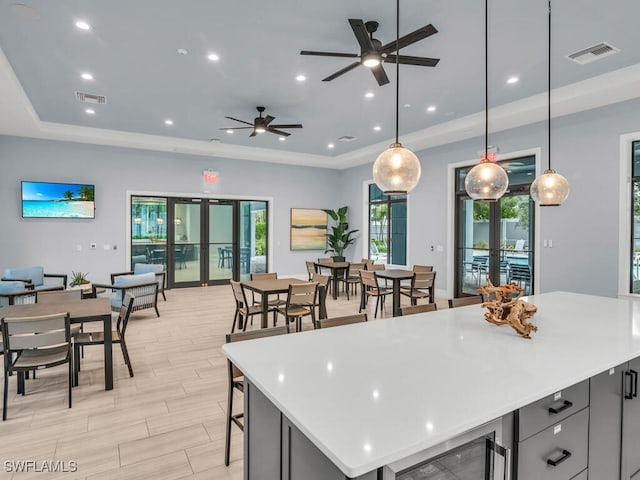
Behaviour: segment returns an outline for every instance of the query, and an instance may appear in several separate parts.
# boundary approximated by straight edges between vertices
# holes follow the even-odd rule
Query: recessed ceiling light
[[[165,125],[168,125],[169,126],[174,124],[173,120],[169,119],[167,119],[164,121]]]
[[[306,80],[306,76],[301,74],[300,74],[296,76],[296,80],[299,82],[304,82]]]
[[[332,143],[330,143],[326,146],[330,149],[333,149],[335,145]]]
[[[518,82],[519,80],[520,79],[516,76],[513,76],[507,79],[507,84],[514,84]]]
[[[92,74],[88,73],[82,73],[81,76],[82,79],[87,80],[93,80],[94,78]]]
[[[218,55],[214,53],[209,53],[207,57],[210,61],[218,61],[220,59],[219,55]]]
[[[91,115],[95,114],[95,110],[88,108],[89,109],[85,109],[85,113]]]
[[[286,138],[284,136],[280,136],[279,139],[281,141],[285,141]]]
[[[437,107],[432,105],[427,108],[428,113],[429,112],[435,112],[437,108],[435,108]]]
[[[372,98],[376,95],[372,92],[367,92],[366,94],[365,92],[365,97],[368,98]]]
[[[82,30],[91,30],[91,25],[88,23],[84,21],[80,20],[81,21],[76,21],[75,24],[76,27]]]
[[[381,126],[376,125],[376,126],[373,127],[374,132],[375,131],[379,131],[381,130]]]
[[[229,134],[233,134],[234,132],[233,130],[229,129],[225,131],[227,132],[225,133]]]

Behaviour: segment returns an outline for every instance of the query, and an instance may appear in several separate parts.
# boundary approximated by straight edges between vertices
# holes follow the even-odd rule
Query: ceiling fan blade
[[[242,123],[249,125],[253,125],[253,124],[242,120],[227,116],[224,117],[228,119],[229,119]]]
[[[375,49],[372,42],[368,32],[362,19],[348,19],[349,22],[355,36],[361,48],[361,52],[367,52],[374,51]]]
[[[360,65],[360,61],[353,63],[346,67],[323,79],[322,81],[330,81],[346,73]]]
[[[276,118],[270,115],[267,115],[264,119],[264,126],[266,126],[270,124],[270,123]]]
[[[399,58],[399,63],[402,64],[422,66],[435,67],[438,63],[440,59],[424,57],[407,56],[403,55],[398,56],[394,55],[388,55],[383,61],[391,63],[396,63],[396,59]]]
[[[235,130],[246,129],[250,129],[255,128],[252,126],[250,127],[236,127],[220,128],[220,130]]]
[[[252,137],[257,136],[257,132],[254,130],[250,135],[250,137]]]
[[[281,124],[277,125],[272,125],[268,128],[288,128],[286,129],[293,128],[303,128],[302,124]]]
[[[358,54],[346,53],[332,52],[312,51],[301,51],[300,54],[303,55],[326,56],[336,57],[355,58],[359,57],[359,55]]]
[[[284,136],[285,137],[290,136],[290,133],[282,131],[269,127],[267,129],[268,132],[276,134],[280,136]]]
[[[382,66],[382,64],[378,65],[378,66],[371,68],[371,70],[379,85],[382,86],[389,83],[389,80]]]
[[[403,48],[434,34],[438,32],[436,28],[431,24],[429,24],[415,31],[403,36],[399,38],[399,48]],[[396,42],[395,40],[388,43],[381,47],[381,53],[389,54],[389,53],[397,51]]]

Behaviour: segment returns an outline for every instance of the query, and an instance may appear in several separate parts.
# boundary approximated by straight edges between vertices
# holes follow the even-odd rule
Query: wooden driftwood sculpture
[[[537,307],[521,299],[525,291],[515,283],[512,283],[494,286],[489,278],[487,280],[488,284],[482,287],[478,290],[486,300],[482,303],[482,307],[487,308],[488,312],[485,313],[484,318],[489,322],[498,325],[508,324],[518,333],[525,338],[531,338],[530,333],[539,329],[535,326],[527,321],[537,312]]]

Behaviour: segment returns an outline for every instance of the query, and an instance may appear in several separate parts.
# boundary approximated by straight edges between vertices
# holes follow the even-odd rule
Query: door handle
[[[632,398],[636,398],[638,394],[638,373],[636,370],[630,369],[630,373],[631,373],[633,377],[632,392]]]
[[[551,414],[557,414],[573,406],[572,402],[568,400],[564,400],[562,405],[559,407],[549,407],[547,411]]]
[[[547,459],[546,462],[549,465],[554,467],[558,465],[566,460],[572,456],[571,452],[565,449],[562,450],[562,455],[558,458],[554,460],[555,459]]]
[[[633,391],[633,379],[634,375],[629,371],[623,372],[624,376],[624,383],[623,387],[624,391],[624,397],[626,400],[630,400],[634,398]],[[629,379],[629,383],[627,383],[626,379]],[[637,378],[637,372],[636,374],[636,380]]]
[[[497,455],[501,456],[504,460],[503,467],[503,480],[511,480],[511,449],[505,447],[490,438],[486,438],[486,445],[487,449],[493,451]],[[494,471],[493,474],[495,475],[498,473]]]

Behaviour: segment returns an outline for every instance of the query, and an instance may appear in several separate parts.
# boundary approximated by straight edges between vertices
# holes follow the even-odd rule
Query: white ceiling
[[[347,19],[376,20],[381,24],[375,37],[386,43],[395,38],[395,3],[391,0],[326,0],[319,2],[294,0],[217,2],[197,0],[56,0],[31,0],[16,6],[16,1],[0,1],[0,133],[225,157],[338,168],[371,162],[394,138],[395,64],[384,64],[391,83],[381,88],[363,65],[329,83],[320,80],[351,63],[352,59],[300,56],[301,49],[360,53]],[[402,54],[441,58],[438,67],[400,66],[400,141],[414,150],[483,134],[484,82],[484,2],[480,0],[401,0],[400,35],[432,23],[440,32],[403,50]],[[639,2],[635,0],[596,1],[592,0],[556,0],[553,4],[552,78],[554,115],[561,115],[640,96]],[[489,77],[490,129],[494,131],[546,119],[547,51],[547,0],[489,0]],[[230,135],[220,128],[240,125],[223,117],[230,116],[252,122],[257,105],[264,105],[277,123],[303,123],[285,142],[269,132],[249,139],[247,130]],[[606,40],[622,51],[587,65],[578,65],[564,56]],[[88,106],[75,99],[75,91],[106,95],[106,105]],[[81,18],[92,25],[92,31],[80,31],[73,24]],[[221,56],[217,63],[205,58],[211,51]],[[80,79],[81,72],[93,73],[94,81]],[[519,76],[519,83],[506,85],[507,77]],[[344,135],[356,137],[352,142],[338,141]],[[306,82],[295,81],[298,73],[307,76]],[[95,116],[84,113],[87,106],[96,110]],[[375,98],[365,99],[365,92],[374,92]],[[177,49],[187,49],[188,55],[178,55]],[[169,127],[163,122],[169,117],[175,123]],[[436,112],[426,112],[429,105],[437,106]]]

